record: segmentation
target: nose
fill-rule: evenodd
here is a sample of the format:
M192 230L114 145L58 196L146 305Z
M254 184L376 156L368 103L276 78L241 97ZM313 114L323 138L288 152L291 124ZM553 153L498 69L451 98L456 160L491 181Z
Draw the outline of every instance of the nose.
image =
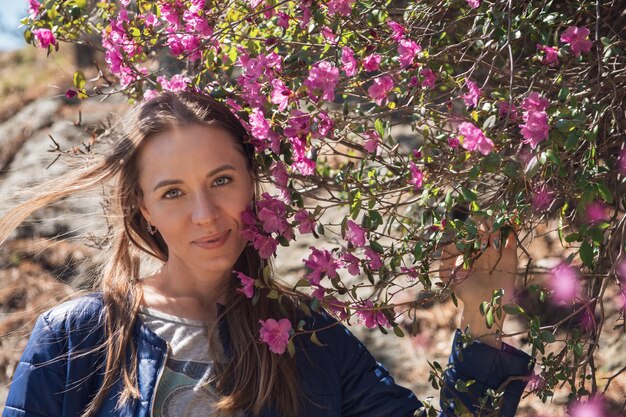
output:
M191 211L191 221L195 224L210 224L216 221L220 215L220 207L214 196L206 193L201 193L195 198L193 207Z

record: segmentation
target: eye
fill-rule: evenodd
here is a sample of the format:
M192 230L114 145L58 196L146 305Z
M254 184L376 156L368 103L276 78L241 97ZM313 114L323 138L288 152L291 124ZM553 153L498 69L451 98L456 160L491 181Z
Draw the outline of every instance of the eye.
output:
M179 190L181 189L174 188L167 191L163 194L163 198L168 199L172 199L180 196L183 193Z
M223 186L229 184L231 181L232 183L232 178L227 176L223 176L218 178L212 183L216 186Z

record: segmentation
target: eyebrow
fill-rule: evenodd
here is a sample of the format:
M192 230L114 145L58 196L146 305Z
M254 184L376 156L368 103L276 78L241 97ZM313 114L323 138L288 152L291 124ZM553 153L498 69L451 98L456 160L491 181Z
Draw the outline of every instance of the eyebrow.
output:
M226 164L207 172L206 178L212 177L218 173L227 170L232 170L236 171L237 170L233 165ZM153 189L153 192L157 190L158 188L170 185L178 184L182 184L184 181L177 179L169 179L158 182Z

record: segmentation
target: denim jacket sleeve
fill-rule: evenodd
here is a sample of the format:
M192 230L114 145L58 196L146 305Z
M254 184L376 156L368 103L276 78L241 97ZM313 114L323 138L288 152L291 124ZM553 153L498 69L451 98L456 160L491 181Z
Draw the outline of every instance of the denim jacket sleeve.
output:
M412 417L423 405L411 391L396 384L393 378L382 364L378 363L364 345L343 325L339 324L330 328L326 335L319 334L319 339L324 343L329 343L333 352L335 366L340 370L342 406L341 415L345 417ZM511 376L525 376L531 373L529 368L530 356L507 345L501 351L477 341L463 347L461 341L461 331L456 331L448 367L445 371L440 404L442 410L439 416L449 416L460 415L459 402L474 415L479 413L478 399L486 394L487 389L497 389ZM506 386L498 415L508 417L513 416L526 383L526 380L516 380ZM468 387L468 392L459 392L455 388L458 379L467 382L471 380L477 381Z
M445 416L461 415L459 402L473 415L480 415L479 399L485 395L489 389L496 391L503 388L503 394L499 402L499 409L498 416L510 417L514 416L521 396L528 382L528 377L532 372L531 357L522 351L503 343L502 348L498 349L476 341L463 347L461 331L457 329L452 346L452 350L448 362L448 367L444 373L444 386L440 394L440 404ZM458 381L465 382L475 381L467 386L467 392L460 392L454 388ZM487 403L485 415L493 407Z
M11 384L2 417L61 417L79 415L102 380L98 377L102 357L92 348L102 341L99 330L101 305L97 299L92 297L83 297L63 304L45 312L37 319L26 347L16 368Z
M28 343L15 371L2 417L56 417L61 416L64 397L66 363L61 353L63 348L61 343L43 314L37 320Z

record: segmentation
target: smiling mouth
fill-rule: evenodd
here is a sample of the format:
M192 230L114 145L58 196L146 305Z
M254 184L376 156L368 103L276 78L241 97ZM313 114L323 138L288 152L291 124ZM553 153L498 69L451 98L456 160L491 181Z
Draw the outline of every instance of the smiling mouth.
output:
M223 245L227 240L230 235L231 229L212 239L204 239L193 241L192 243L197 246L204 249L211 249L219 247Z

